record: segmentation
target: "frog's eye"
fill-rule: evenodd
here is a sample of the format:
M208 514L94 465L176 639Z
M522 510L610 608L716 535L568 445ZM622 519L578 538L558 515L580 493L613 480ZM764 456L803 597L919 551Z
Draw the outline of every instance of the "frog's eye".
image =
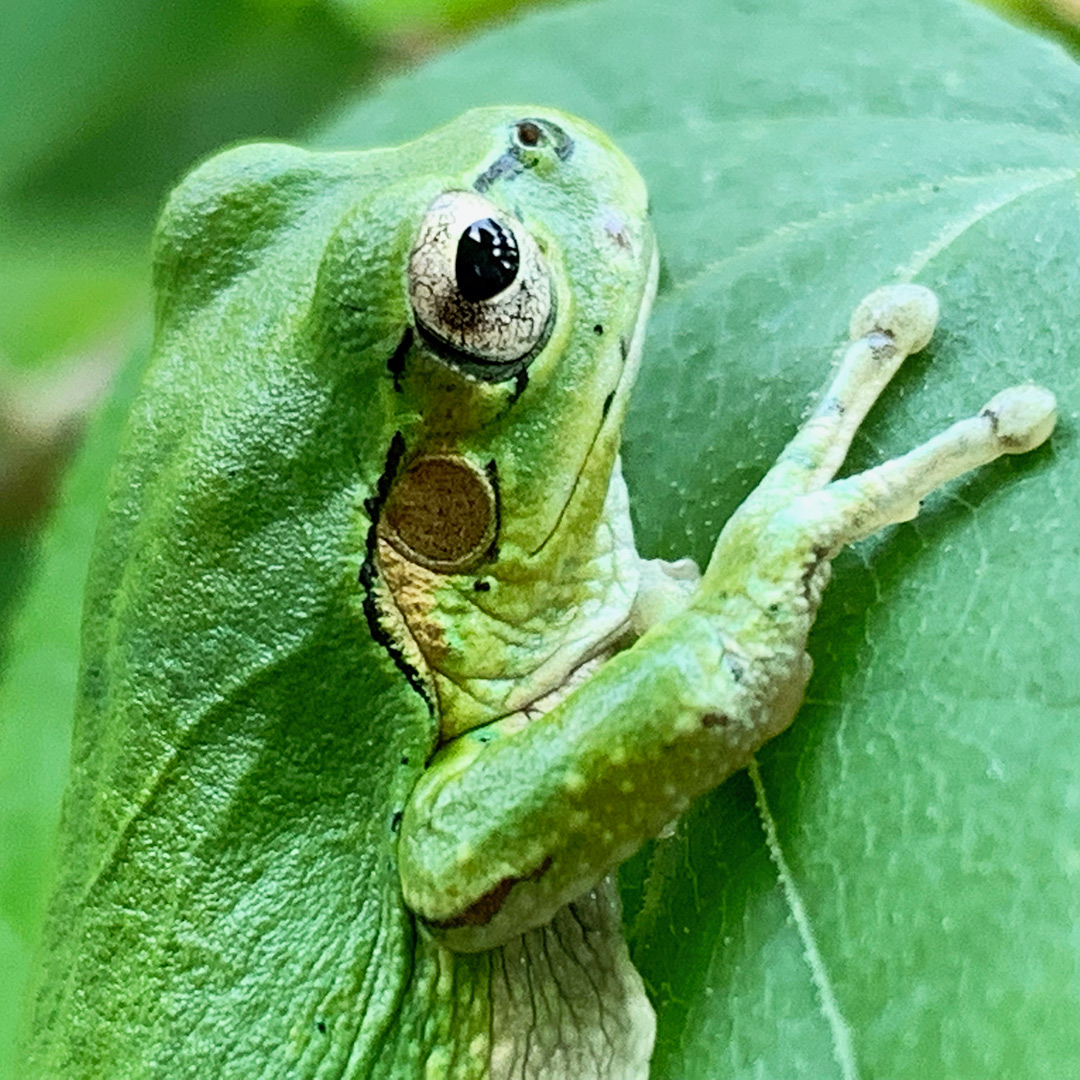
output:
M524 225L477 193L453 190L442 195L429 206L410 256L408 273L410 299L420 332L444 360L485 381L500 381L519 373L545 344L553 321L554 297L549 273L539 247Z

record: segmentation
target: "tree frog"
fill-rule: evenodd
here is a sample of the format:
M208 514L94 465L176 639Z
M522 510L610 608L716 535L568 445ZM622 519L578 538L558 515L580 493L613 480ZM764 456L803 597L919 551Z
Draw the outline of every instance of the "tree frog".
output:
M63 816L62 859L32 1002L24 1077L379 1078L386 1080L637 1080L648 1075L655 1020L623 940L612 870L793 720L811 670L805 644L834 556L843 545L915 515L925 494L980 462L1039 446L1055 424L1054 396L1035 386L1016 387L911 453L846 479L834 479L856 429L905 356L926 345L938 316L934 294L915 284L883 288L857 307L848 350L811 416L721 533L707 567L642 559L635 549L618 443L657 281L658 257L643 180L607 137L583 121L548 108L484 108L399 149L317 154L284 145L244 145L205 162L170 197L156 234L156 346L115 471L89 581L72 778Z

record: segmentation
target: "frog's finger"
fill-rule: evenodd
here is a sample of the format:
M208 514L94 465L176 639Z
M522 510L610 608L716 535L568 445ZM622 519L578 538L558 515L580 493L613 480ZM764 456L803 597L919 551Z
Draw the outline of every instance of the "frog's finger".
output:
M922 499L943 484L1004 454L1023 453L1040 446L1051 434L1057 419L1056 399L1051 392L1037 385L1022 385L999 392L976 416L959 422L909 453L859 474L832 483L820 491L800 497L792 507L798 517L816 519L820 544L834 550L871 534L888 525L916 517Z
M780 456L759 490L788 494L815 491L830 481L842 464L857 429L904 359L927 345L936 326L939 311L937 298L930 289L914 284L883 286L865 298L854 312L850 325L851 342L829 387L814 410Z

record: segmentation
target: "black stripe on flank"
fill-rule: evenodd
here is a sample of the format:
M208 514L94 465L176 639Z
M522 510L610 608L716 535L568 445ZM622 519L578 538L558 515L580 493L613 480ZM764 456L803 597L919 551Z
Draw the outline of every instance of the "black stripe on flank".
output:
M408 660L380 622L375 592L378 575L376 561L378 521L406 449L403 434L399 431L394 434L389 447L384 470L377 483L375 494L363 502L371 520L366 543L366 553L359 572L359 582L364 591L363 608L373 639L384 648L410 684L426 703L432 716L436 713L435 705L419 672Z
M406 357L412 346L413 340L413 329L407 326L398 345L387 362L387 368L392 377L395 392L402 392L401 378L404 373Z
M529 381L528 372L524 367L515 377L515 383L514 388L507 400L507 407L511 406L521 397L528 385Z
M497 560L499 550L498 546L501 526L501 501L497 462L492 458L485 467L485 471L494 495L494 537L485 557L492 562Z

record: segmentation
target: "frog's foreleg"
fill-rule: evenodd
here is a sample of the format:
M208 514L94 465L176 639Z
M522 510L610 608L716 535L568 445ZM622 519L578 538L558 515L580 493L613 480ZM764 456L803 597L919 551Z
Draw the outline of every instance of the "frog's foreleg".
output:
M725 604L738 589L757 594L758 606L781 607L782 633L794 640L794 625L802 615L807 631L828 578L830 561L843 546L917 514L922 499L941 485L999 456L1031 450L1047 439L1056 422L1056 402L1050 391L1031 385L1002 390L977 416L960 422L902 457L843 480L831 480L846 456L856 430L905 357L928 344L939 314L937 300L930 290L918 285L894 285L876 290L860 304L851 318L851 343L828 390L767 475L727 523L719 538L698 595L707 606L711 597ZM793 585L792 571L798 572L801 596L784 597L784 584ZM746 555L754 552L753 566L748 571Z
M795 492L811 492L830 481L843 461L860 424L906 357L926 347L938 320L938 302L932 291L919 285L895 285L879 289L861 302L850 321L850 341L836 374L818 404L747 501L739 508L735 522L764 517L789 500ZM671 564L662 560L642 560L642 584L632 615L632 625L638 634L684 608L700 577L690 559Z
M784 500L795 490L811 491L830 481L843 461L858 427L906 357L923 349L930 340L938 319L938 302L933 292L924 287L910 284L882 287L864 299L850 318L850 342L832 381L818 403L750 499L755 501L777 496Z
M997 395L978 416L961 422L903 457L843 480L832 481L860 422L905 355L927 342L937 305L928 291L906 286L877 292L857 312L852 343L825 397L764 480L726 524L703 577L685 607L675 604L632 647L616 655L549 712L523 728L495 725L465 734L442 751L415 789L402 824L399 857L406 900L449 945L464 950L486 949L550 918L559 906L582 894L705 791L748 763L760 746L787 726L799 707L811 667L805 646L832 558L845 544L916 514L921 498L944 482L1002 454L1028 451L1048 437L1056 416L1053 395L1037 387L1017 387Z
M856 431L905 358L927 346L938 320L938 302L933 292L922 286L909 284L883 287L865 298L852 315L849 330L851 339L834 377L815 408L741 509L741 514L764 505L786 502L797 491L813 491L831 480L843 462Z
M1009 388L995 396L976 417L964 420L902 457L843 480L830 483L845 457L857 428L906 356L925 348L937 323L938 305L933 292L919 285L895 285L878 289L861 303L851 318L851 342L830 387L764 479L736 515L760 513L761 504L791 505L785 516L831 553L888 525L915 518L921 500L941 485L1004 454L1025 453L1043 443L1054 427L1056 403L1049 391L1032 385Z

